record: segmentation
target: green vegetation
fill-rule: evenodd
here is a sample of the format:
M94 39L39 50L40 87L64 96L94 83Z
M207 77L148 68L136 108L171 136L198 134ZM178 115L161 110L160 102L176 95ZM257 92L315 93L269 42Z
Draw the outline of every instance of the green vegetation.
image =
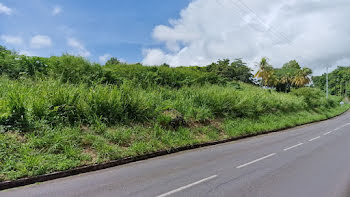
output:
M343 96L348 97L350 96L350 67L340 67L339 65L339 67L329 74L329 93L333 95ZM326 74L321 75L323 76L316 76L312 77L313 83L314 81L314 86L324 91L325 93L326 87Z
M262 59L258 65L259 69L255 76L261 79L260 85L268 87L273 88L280 92L290 92L292 88L298 88L303 87L309 84L311 80L310 79L310 75L312 74L312 70L308 68L301 68L297 61L293 60L283 65L282 68L273 68L268 62L266 58L262 58Z
M335 116L347 110L349 105L340 106L341 97L331 96L327 101L323 92L317 88L301 87L294 82L290 87L290 93L281 93L271 89L264 89L254 84L254 80L250 70L240 58L234 61L222 60L205 67L182 67L172 68L167 65L149 67L139 64L127 65L113 58L103 66L92 63L82 58L68 55L46 58L20 56L4 48L0 49L0 181L17 179L106 161L205 142L255 134L302 124ZM267 78L262 77L262 82Z

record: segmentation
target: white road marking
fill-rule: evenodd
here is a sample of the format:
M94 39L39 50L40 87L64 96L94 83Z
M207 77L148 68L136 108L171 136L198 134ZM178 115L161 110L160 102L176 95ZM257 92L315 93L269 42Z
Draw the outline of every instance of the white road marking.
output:
M320 138L322 136L318 136L318 137L313 138L309 140L310 142Z
M198 181L185 186L179 188L163 194L156 196L159 197L165 197L175 193L189 188L199 184L217 177L219 175L215 175L208 177Z
M289 150L297 147L303 145L303 143L300 143L295 145L284 149L284 151L288 151Z
M341 126L333 130L335 131L347 126L350 125L350 123L348 123L346 124Z
M175 193L189 188L209 180L216 178L219 175L214 175L200 180L196 182L190 184L179 188L163 194L156 196L159 197L165 197ZM272 153L272 154L267 155L258 159L252 161L236 167L237 169L242 168L255 163L262 160L266 159L275 155L276 155L276 153ZM325 133L322 135L327 135L344 127L350 125L350 123L348 123L333 130ZM286 151L295 148L304 144L305 143L300 143L284 149L282 150ZM309 140L311 142L320 138L322 136L318 136Z
M245 167L251 164L255 163L264 159L266 159L275 155L277 154L275 153L271 153L273 154L270 154L261 158L257 159L242 165L236 167L237 169Z

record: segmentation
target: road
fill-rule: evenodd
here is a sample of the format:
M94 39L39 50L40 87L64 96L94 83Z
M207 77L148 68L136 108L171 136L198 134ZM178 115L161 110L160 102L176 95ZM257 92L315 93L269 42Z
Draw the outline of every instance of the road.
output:
M350 112L333 119L280 132L246 139L224 144L174 154L85 174L55 180L43 183L7 190L0 192L0 196L17 197L45 197L108 196L136 196L149 197L183 196L189 197L193 196L268 197L319 197L350 196Z

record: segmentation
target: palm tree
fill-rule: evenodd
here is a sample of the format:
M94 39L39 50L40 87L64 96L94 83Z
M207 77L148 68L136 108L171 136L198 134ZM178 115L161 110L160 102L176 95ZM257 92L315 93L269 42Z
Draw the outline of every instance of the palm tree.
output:
M271 66L270 66L266 57L263 57L259 63L255 66L259 67L259 70L257 72L254 76L254 77L263 79L262 80L262 86L268 85L268 83L273 75L273 70Z
M268 67L270 68L266 69L266 72L265 81L266 79L265 83L266 81L265 85L271 87L276 87L279 81L278 80L275 74L274 69L271 68L273 67Z
M302 68L304 69L299 70L297 74L293 79L292 83L297 87L302 87L310 83L310 79L309 75L313 73L312 72L311 69L307 68Z

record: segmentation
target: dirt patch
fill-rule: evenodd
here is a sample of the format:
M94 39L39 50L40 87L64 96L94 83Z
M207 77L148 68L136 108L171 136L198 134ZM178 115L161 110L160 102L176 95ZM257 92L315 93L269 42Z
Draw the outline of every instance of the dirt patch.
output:
M85 147L82 152L82 153L91 157L93 159L90 161L86 161L82 164L85 165L90 164L97 163L98 158L98 154L92 149L87 147Z

